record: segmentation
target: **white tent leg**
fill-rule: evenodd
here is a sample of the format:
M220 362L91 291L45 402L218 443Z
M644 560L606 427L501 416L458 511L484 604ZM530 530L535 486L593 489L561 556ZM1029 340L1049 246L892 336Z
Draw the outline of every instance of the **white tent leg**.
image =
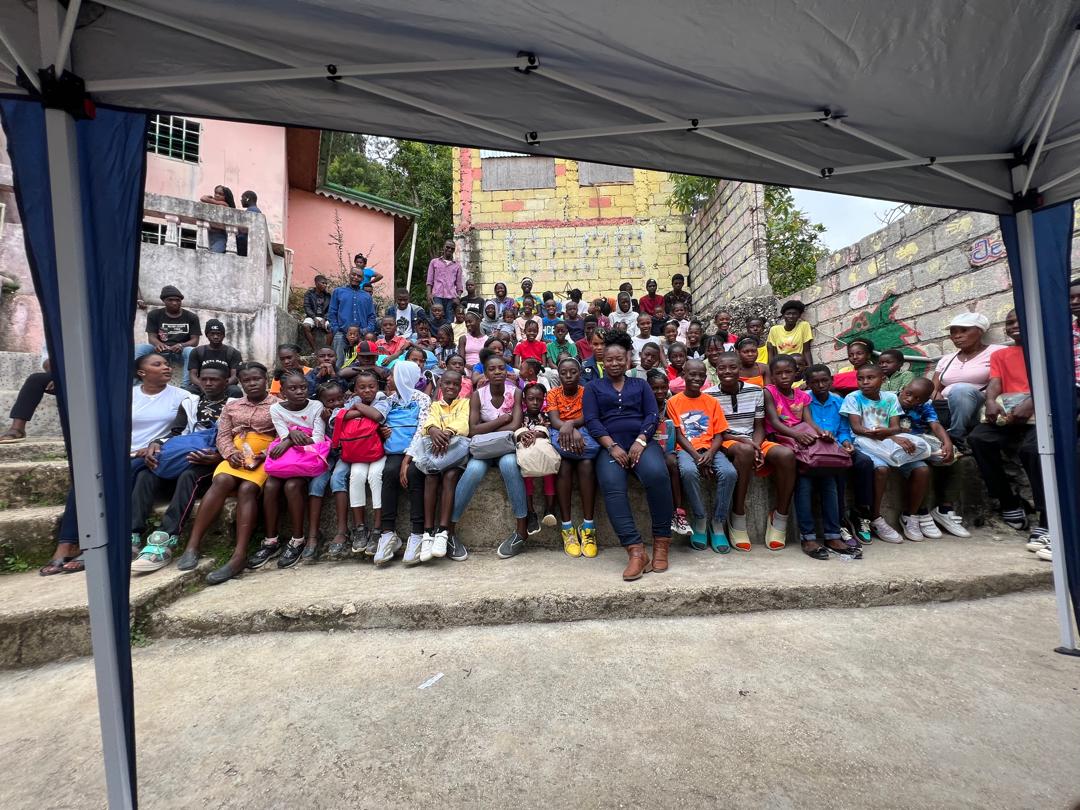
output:
M405 288L411 291L417 238L419 221L414 218L411 240L409 263Z
M89 315L81 205L81 190L74 120L64 111L45 109L45 119L53 213L53 229L60 296L60 314L66 390L81 398L78 407L68 407L70 448L81 547L84 559L99 711L109 808L132 808L128 745L122 709L122 692L117 661L118 645L130 643L127 638L117 638L113 625L111 598L113 589L107 557L108 536L97 425L95 362L89 336ZM61 33L57 3L38 2L39 26L42 53L54 53Z
M1063 539L1064 533L1057 487L1056 461L1054 457L1053 420L1049 399L1046 342L1039 313L1040 289L1031 211L1025 210L1016 214L1022 278L1025 298L1024 320L1028 327L1028 352L1031 374L1030 382L1035 404L1036 426L1046 508L1053 555L1052 566L1061 646L1059 651L1071 651L1075 649L1075 635L1065 567Z

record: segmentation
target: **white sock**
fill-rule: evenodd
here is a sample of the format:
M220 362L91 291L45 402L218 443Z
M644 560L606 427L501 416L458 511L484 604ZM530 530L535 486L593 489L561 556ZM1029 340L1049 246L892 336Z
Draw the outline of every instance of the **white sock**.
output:
M745 513L741 515L733 512L731 512L729 516L729 521L732 528L738 530L746 530L746 518Z
M786 530L788 515L782 514L777 511L773 515L772 525L776 530L781 531Z

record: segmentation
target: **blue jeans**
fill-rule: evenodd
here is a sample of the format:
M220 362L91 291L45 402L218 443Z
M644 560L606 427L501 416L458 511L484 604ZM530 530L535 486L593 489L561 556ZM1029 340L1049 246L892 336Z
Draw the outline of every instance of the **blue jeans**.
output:
M194 347L183 347L181 358L183 372L182 375L181 387L187 388L190 382L188 369L189 357ZM155 351L154 347L148 343L136 344L134 356L136 360ZM163 354L172 366L177 363L175 354L169 353Z
M456 486L454 507L451 519L456 523L460 520L490 466L494 464L498 465L515 519L525 518L527 514L527 502L524 482L514 453L509 453L496 459L470 459Z
M319 476L310 480L308 492L309 496L324 497L328 483L332 493L348 492L349 477L351 466L338 458L334 464L337 451L332 451L330 460L332 466Z
M445 316L452 321L454 317L455 311L459 303L457 298L445 298L447 297L432 296L432 304L438 303L443 305Z
M800 534L807 539L816 538L816 528L812 506L814 492L816 489L821 510L825 539L840 539L840 506L838 498L838 483L847 472L826 473L821 471L811 475L799 474L796 486L796 508Z
M631 473L638 479L644 488L652 522L652 536L669 538L671 534L671 523L674 510L671 491L671 483L663 451L656 442L650 442L643 452L637 465L628 470L616 463L606 449L601 449L595 461L597 479L604 498L608 518L622 545L628 546L642 543L628 499L628 478Z
M949 413L950 423L947 429L948 433L953 440L964 439L976 425L979 410L985 401L985 393L974 385L967 383L957 383L951 386L946 398L949 404Z
M346 343L344 330L333 333L332 347L335 353L338 368L341 368L344 364Z
M716 479L716 489L713 513L713 524L719 529L727 517L733 492L738 479L738 475L733 465L722 452L717 452L713 459L712 464ZM706 514L705 504L701 489L702 472L690 454L680 449L676 454L684 495L688 502L692 516L698 520L703 519Z

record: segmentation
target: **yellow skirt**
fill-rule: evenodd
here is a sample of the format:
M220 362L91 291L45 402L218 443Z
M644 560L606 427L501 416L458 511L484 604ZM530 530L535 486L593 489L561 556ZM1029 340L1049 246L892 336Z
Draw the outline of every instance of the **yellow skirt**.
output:
M227 460L223 460L215 469L214 475L225 474L254 483L261 488L264 484L268 476L264 469L264 465L260 464L256 469L250 470L243 467L239 468L233 467ZM234 445L238 450L242 449L242 444L245 439L255 454L264 453L276 437L271 435L254 433L249 433L245 436L239 435L234 438Z

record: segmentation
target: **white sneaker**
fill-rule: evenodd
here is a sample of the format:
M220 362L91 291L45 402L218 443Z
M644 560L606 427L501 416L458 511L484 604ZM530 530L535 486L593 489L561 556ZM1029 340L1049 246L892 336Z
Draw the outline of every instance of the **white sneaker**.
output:
M891 543L902 543L903 538L887 523L883 517L879 517L871 521L871 526L877 537L883 541Z
M1052 561L1052 551L1050 546L1046 544L1046 546L1042 548L1035 552L1037 558L1041 560L1048 561Z
M413 566L421 563L420 555L420 551L422 540L422 535L413 533L409 535L403 559L403 563L407 566Z
M419 559L421 563L431 561L433 555L432 553L434 537L430 533L426 532L423 535L420 550Z
M932 519L943 529L947 532L957 537L966 538L971 537L970 533L963 525L961 521L961 517L953 511L943 512L936 507L931 512Z
M430 551L432 557L439 558L445 557L447 550L449 536L447 531L443 530L436 533L433 537Z
M902 515L901 520L903 535L909 540L915 542L921 542L926 539L921 530L919 516L917 515Z
M674 534L689 536L693 532L683 510L676 510L673 517L671 529Z
M390 562L396 553L402 547L402 541L397 537L396 533L390 532L385 532L380 536L378 548L372 562L377 566L380 566Z
M930 514L920 514L918 517L919 527L924 537L928 539L939 539L943 536Z
M1043 533L1033 533L1029 537L1025 547L1029 551L1035 553L1044 548L1050 548L1050 538L1049 534Z

